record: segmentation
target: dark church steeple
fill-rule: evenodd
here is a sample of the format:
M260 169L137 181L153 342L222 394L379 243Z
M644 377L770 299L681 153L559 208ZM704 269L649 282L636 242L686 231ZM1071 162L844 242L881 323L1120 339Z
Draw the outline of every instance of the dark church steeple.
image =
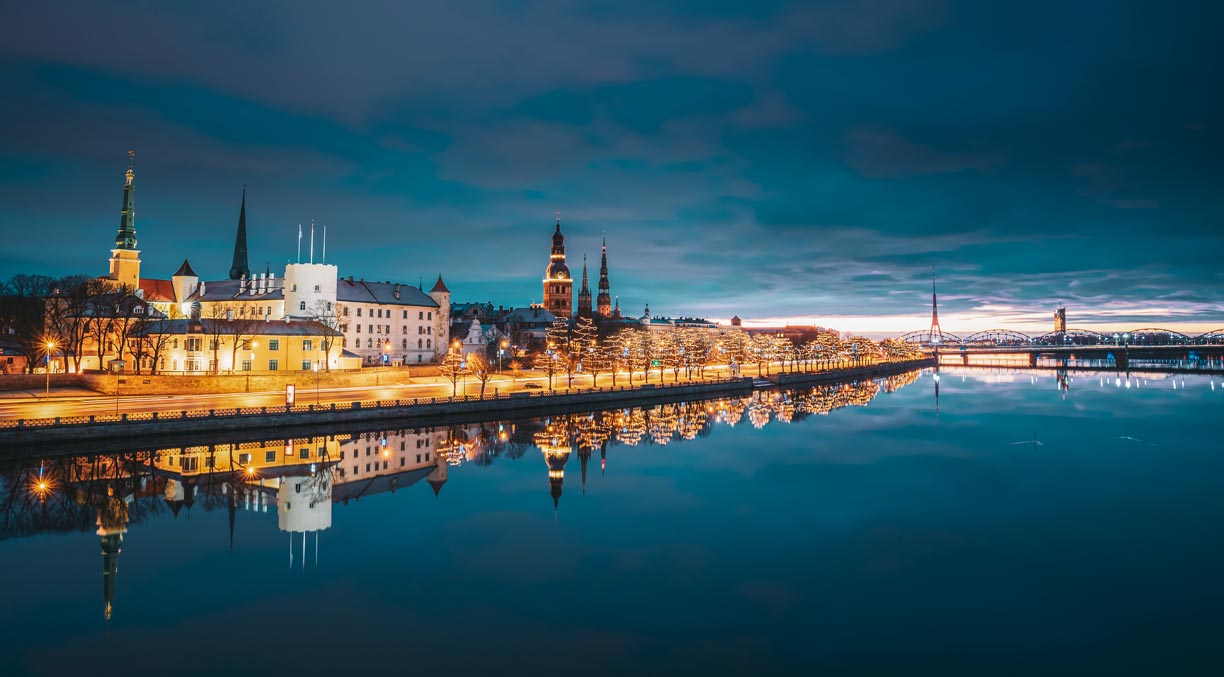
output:
M610 294L610 285L608 275L606 237L602 245L600 276L598 283L598 295L596 301L596 311L601 318L608 318L612 316L612 302Z
M586 259L584 254L582 280L581 288L578 295L577 308L577 313L579 317L592 317L592 296L588 284L588 279Z
M232 263L229 273L229 279L236 280L250 277L251 275L248 263L247 240L245 213L245 185L243 191Z

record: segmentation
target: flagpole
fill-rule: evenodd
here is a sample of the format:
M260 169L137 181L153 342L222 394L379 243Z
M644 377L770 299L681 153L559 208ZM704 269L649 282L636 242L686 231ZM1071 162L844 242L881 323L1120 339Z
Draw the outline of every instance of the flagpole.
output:
M300 263L300 254L302 238L303 237L302 230L302 226L299 222L299 230L297 246L297 263L301 264Z

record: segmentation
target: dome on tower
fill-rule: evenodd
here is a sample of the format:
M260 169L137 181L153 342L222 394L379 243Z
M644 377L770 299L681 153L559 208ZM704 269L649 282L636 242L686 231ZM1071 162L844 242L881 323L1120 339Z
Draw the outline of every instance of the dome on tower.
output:
M567 280L571 279L569 269L563 260L553 260L546 269L546 279L562 279Z

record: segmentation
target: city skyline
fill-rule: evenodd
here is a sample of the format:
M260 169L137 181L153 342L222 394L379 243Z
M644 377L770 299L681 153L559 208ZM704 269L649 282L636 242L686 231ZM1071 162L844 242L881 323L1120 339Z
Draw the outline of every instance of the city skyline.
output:
M1222 145L1215 118L1220 47L1209 39L1215 8L1075 7L1036 13L959 3L842 3L806 7L760 2L751 10L710 8L482 6L459 16L444 8L383 17L384 28L362 17L325 15L318 6L250 12L238 23L209 7L155 12L85 6L64 13L55 39L36 27L52 25L39 7L19 7L0 53L6 78L23 94L23 104L0 112L6 126L3 228L10 236L0 273L101 274L128 148L137 150L137 226L148 273L167 277L187 255L204 275L221 277L229 267L242 187L245 183L251 270L276 269L294 257L297 224L329 224L329 261L372 278L412 282L444 271L458 301L539 302L540 253L559 209L571 261L597 258L604 232L624 313L699 314L722 322L737 314L749 324L814 323L850 331L903 332L929 325L929 270L938 268L942 326L951 333L994 326L1048 330L1053 308L1066 303L1072 326L1214 329L1224 323L1224 289L1213 259L1221 241L1214 158ZM333 20L341 23L339 45L314 41ZM31 226L40 237L14 238Z

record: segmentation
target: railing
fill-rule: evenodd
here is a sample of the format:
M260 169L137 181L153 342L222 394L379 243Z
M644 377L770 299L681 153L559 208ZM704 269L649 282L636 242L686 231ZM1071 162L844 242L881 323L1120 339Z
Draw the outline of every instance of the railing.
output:
M748 385L756 376L745 374L738 378L714 377L693 381L666 383L642 383L626 386L602 386L562 392L550 391L501 393L384 400L353 401L345 403L328 403L153 412L147 412L0 420L0 429L30 429L72 426L88 426L139 421L160 421L218 419L263 415L306 414L344 410L393 409L458 403L507 400L517 402L527 399L538 400L547 398L563 401L569 398L579 398L590 393L633 392L648 391L652 394L673 389L737 384ZM770 374L815 374L875 366L924 362L927 358L897 359L864 359L857 362L840 361L825 368L803 368L797 364Z

